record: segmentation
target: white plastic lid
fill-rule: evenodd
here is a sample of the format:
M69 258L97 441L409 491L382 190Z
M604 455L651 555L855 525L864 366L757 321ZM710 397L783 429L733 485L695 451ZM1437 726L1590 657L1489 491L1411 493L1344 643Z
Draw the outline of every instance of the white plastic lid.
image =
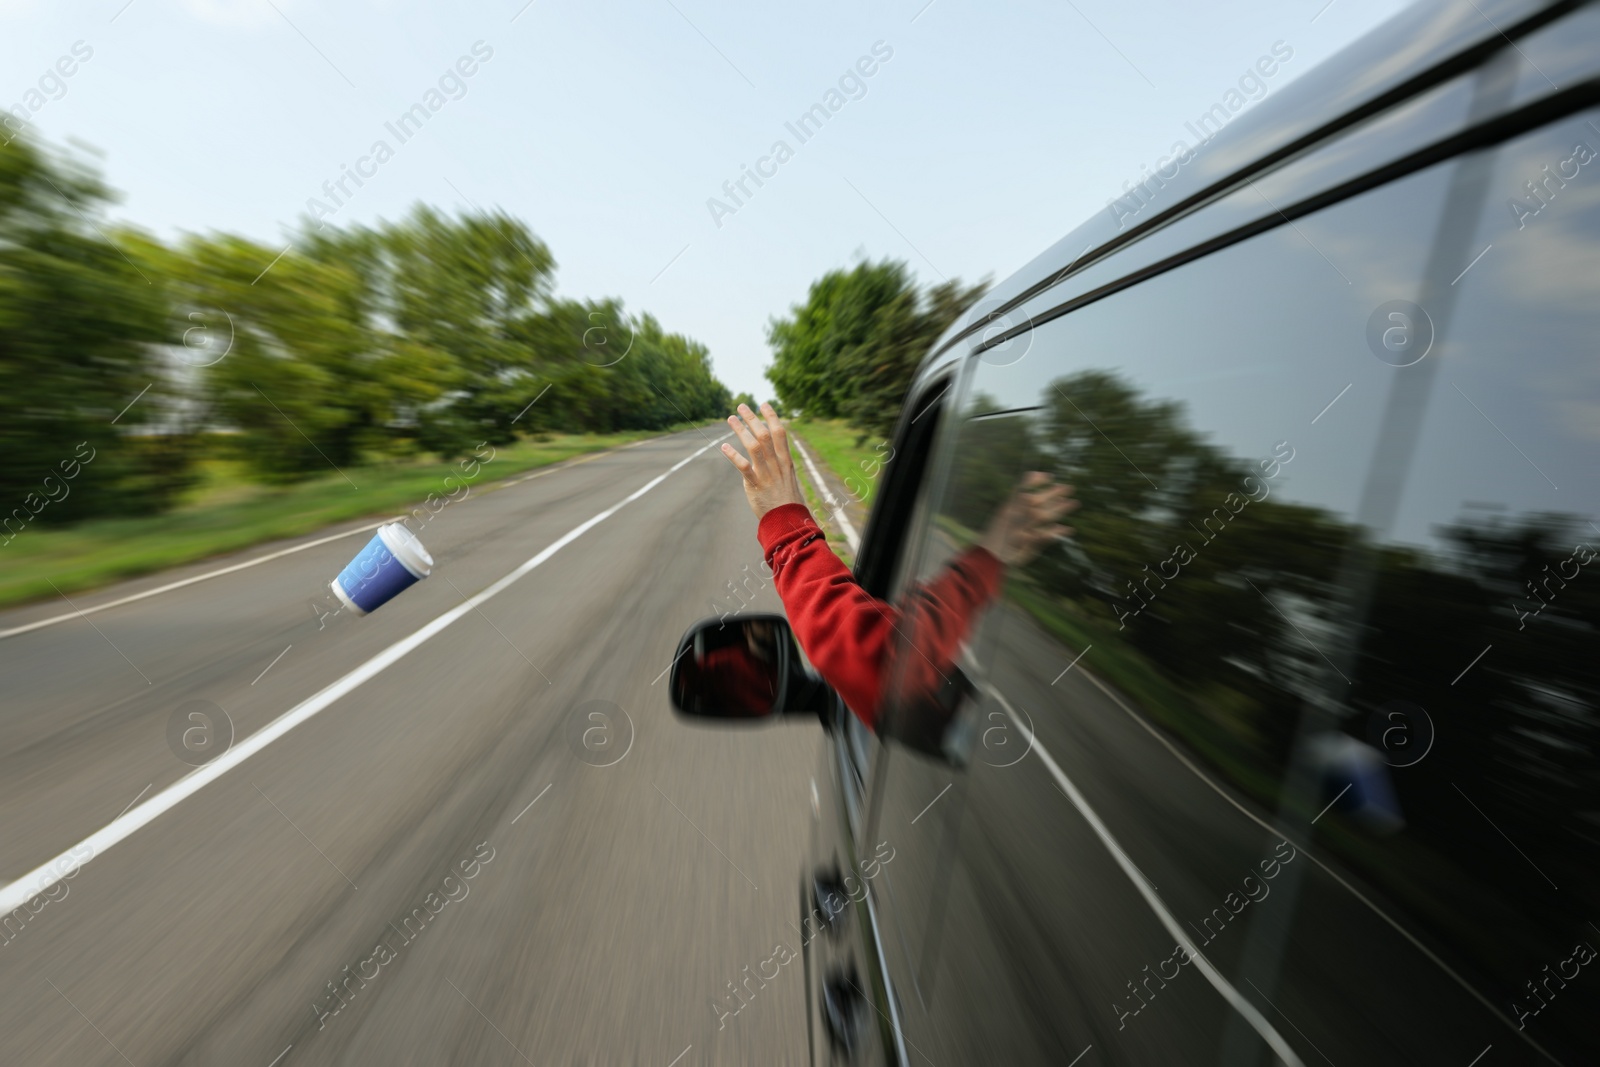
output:
M426 578L431 572L434 560L415 535L401 523L390 523L378 528L378 534L385 545L400 563L412 574L419 579Z

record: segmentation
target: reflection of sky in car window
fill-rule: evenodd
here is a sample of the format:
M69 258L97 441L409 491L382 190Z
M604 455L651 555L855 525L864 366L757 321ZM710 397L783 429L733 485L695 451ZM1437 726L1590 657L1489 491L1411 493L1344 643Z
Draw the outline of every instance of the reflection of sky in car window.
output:
M1188 425L1231 456L1249 460L1266 456L1277 441L1289 440L1297 454L1274 485L1276 498L1328 508L1349 521L1358 502L1394 379L1416 369L1392 367L1376 358L1367 344L1367 321L1385 301L1424 299L1421 282L1457 164L1450 162L1296 221L1039 327L1027 354L1010 367L979 365L973 389L990 394L1004 407L1040 403L1054 380L1087 369L1113 369L1148 399L1181 400ZM1557 510L1592 517L1598 483L1592 443L1600 434L1600 368L1594 360L1592 285L1600 270L1600 157L1585 166L1520 230L1507 200L1548 163L1554 171L1578 140L1600 150L1592 113L1553 124L1497 149L1474 233L1456 236L1472 251L1433 284L1443 290L1486 247L1490 249L1455 283L1453 316L1426 358L1438 362L1422 416L1424 423L1390 538L1437 547L1436 526L1456 520L1468 505L1498 504L1514 514Z
M1596 362L1594 284L1600 268L1600 155L1582 167L1521 230L1507 201L1516 194L1528 195L1522 184L1567 159L1578 140L1600 151L1600 133L1580 115L1515 141L1498 153L1471 255L1489 249L1457 284L1462 290L1450 332L1439 353L1444 363L1397 529L1406 540L1418 540L1422 525L1451 517L1450 510L1469 500L1505 504L1512 512L1559 511L1593 517L1600 486L1594 447L1600 436L1600 368Z

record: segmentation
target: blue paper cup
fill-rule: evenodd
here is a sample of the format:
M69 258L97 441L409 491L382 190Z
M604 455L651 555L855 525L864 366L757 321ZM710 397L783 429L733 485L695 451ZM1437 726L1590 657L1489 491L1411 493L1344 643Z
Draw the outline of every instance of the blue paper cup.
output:
M391 523L379 527L372 538L331 583L331 589L344 605L360 616L379 607L430 573L434 561L418 540L402 523Z

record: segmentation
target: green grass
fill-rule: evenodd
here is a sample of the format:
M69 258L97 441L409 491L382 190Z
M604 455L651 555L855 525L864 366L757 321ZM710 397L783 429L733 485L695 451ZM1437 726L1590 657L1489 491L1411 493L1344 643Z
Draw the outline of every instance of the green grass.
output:
M807 505L814 517L820 518L828 514L829 510L819 497L812 484L809 474L802 467L800 481ZM827 544L847 566L853 567L854 562L853 554L842 536L825 530Z
M336 473L287 486L268 486L247 481L239 464L219 459L202 463L199 483L178 507L164 514L89 521L65 528L29 527L0 549L0 607L56 596L51 584L68 593L242 549L262 542L304 535L338 522L365 517L396 516L421 504L431 494L447 495L446 477L455 474L474 486L486 486L515 474L661 434L672 430L549 436L545 441L524 440L499 448L474 479L464 479L456 464L431 460L402 460L345 469L350 481Z
M789 425L793 433L803 440L820 465L844 485L848 494L845 504L854 499L869 507L873 491L882 475L882 458L889 454L887 443L864 438L857 444L860 432L841 420L795 419ZM813 515L822 516L830 512L813 487L802 463L802 487ZM842 560L853 565L853 556L843 538L829 536L828 543ZM881 443L885 446L880 451L875 446Z
M802 418L792 421L791 426L824 465L838 477L852 497L870 506L875 491L883 476L884 459L892 454L888 442L880 438L865 437L856 429L841 420L809 419Z

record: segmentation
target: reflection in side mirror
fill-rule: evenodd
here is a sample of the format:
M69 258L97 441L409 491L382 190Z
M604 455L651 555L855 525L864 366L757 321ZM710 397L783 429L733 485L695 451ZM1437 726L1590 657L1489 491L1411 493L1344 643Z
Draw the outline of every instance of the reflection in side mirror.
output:
M780 615L751 615L736 620L708 619L698 622L685 633L678 646L670 677L670 696L675 709L685 716L738 720L766 719L789 711L813 710L818 682L805 670L789 623Z

